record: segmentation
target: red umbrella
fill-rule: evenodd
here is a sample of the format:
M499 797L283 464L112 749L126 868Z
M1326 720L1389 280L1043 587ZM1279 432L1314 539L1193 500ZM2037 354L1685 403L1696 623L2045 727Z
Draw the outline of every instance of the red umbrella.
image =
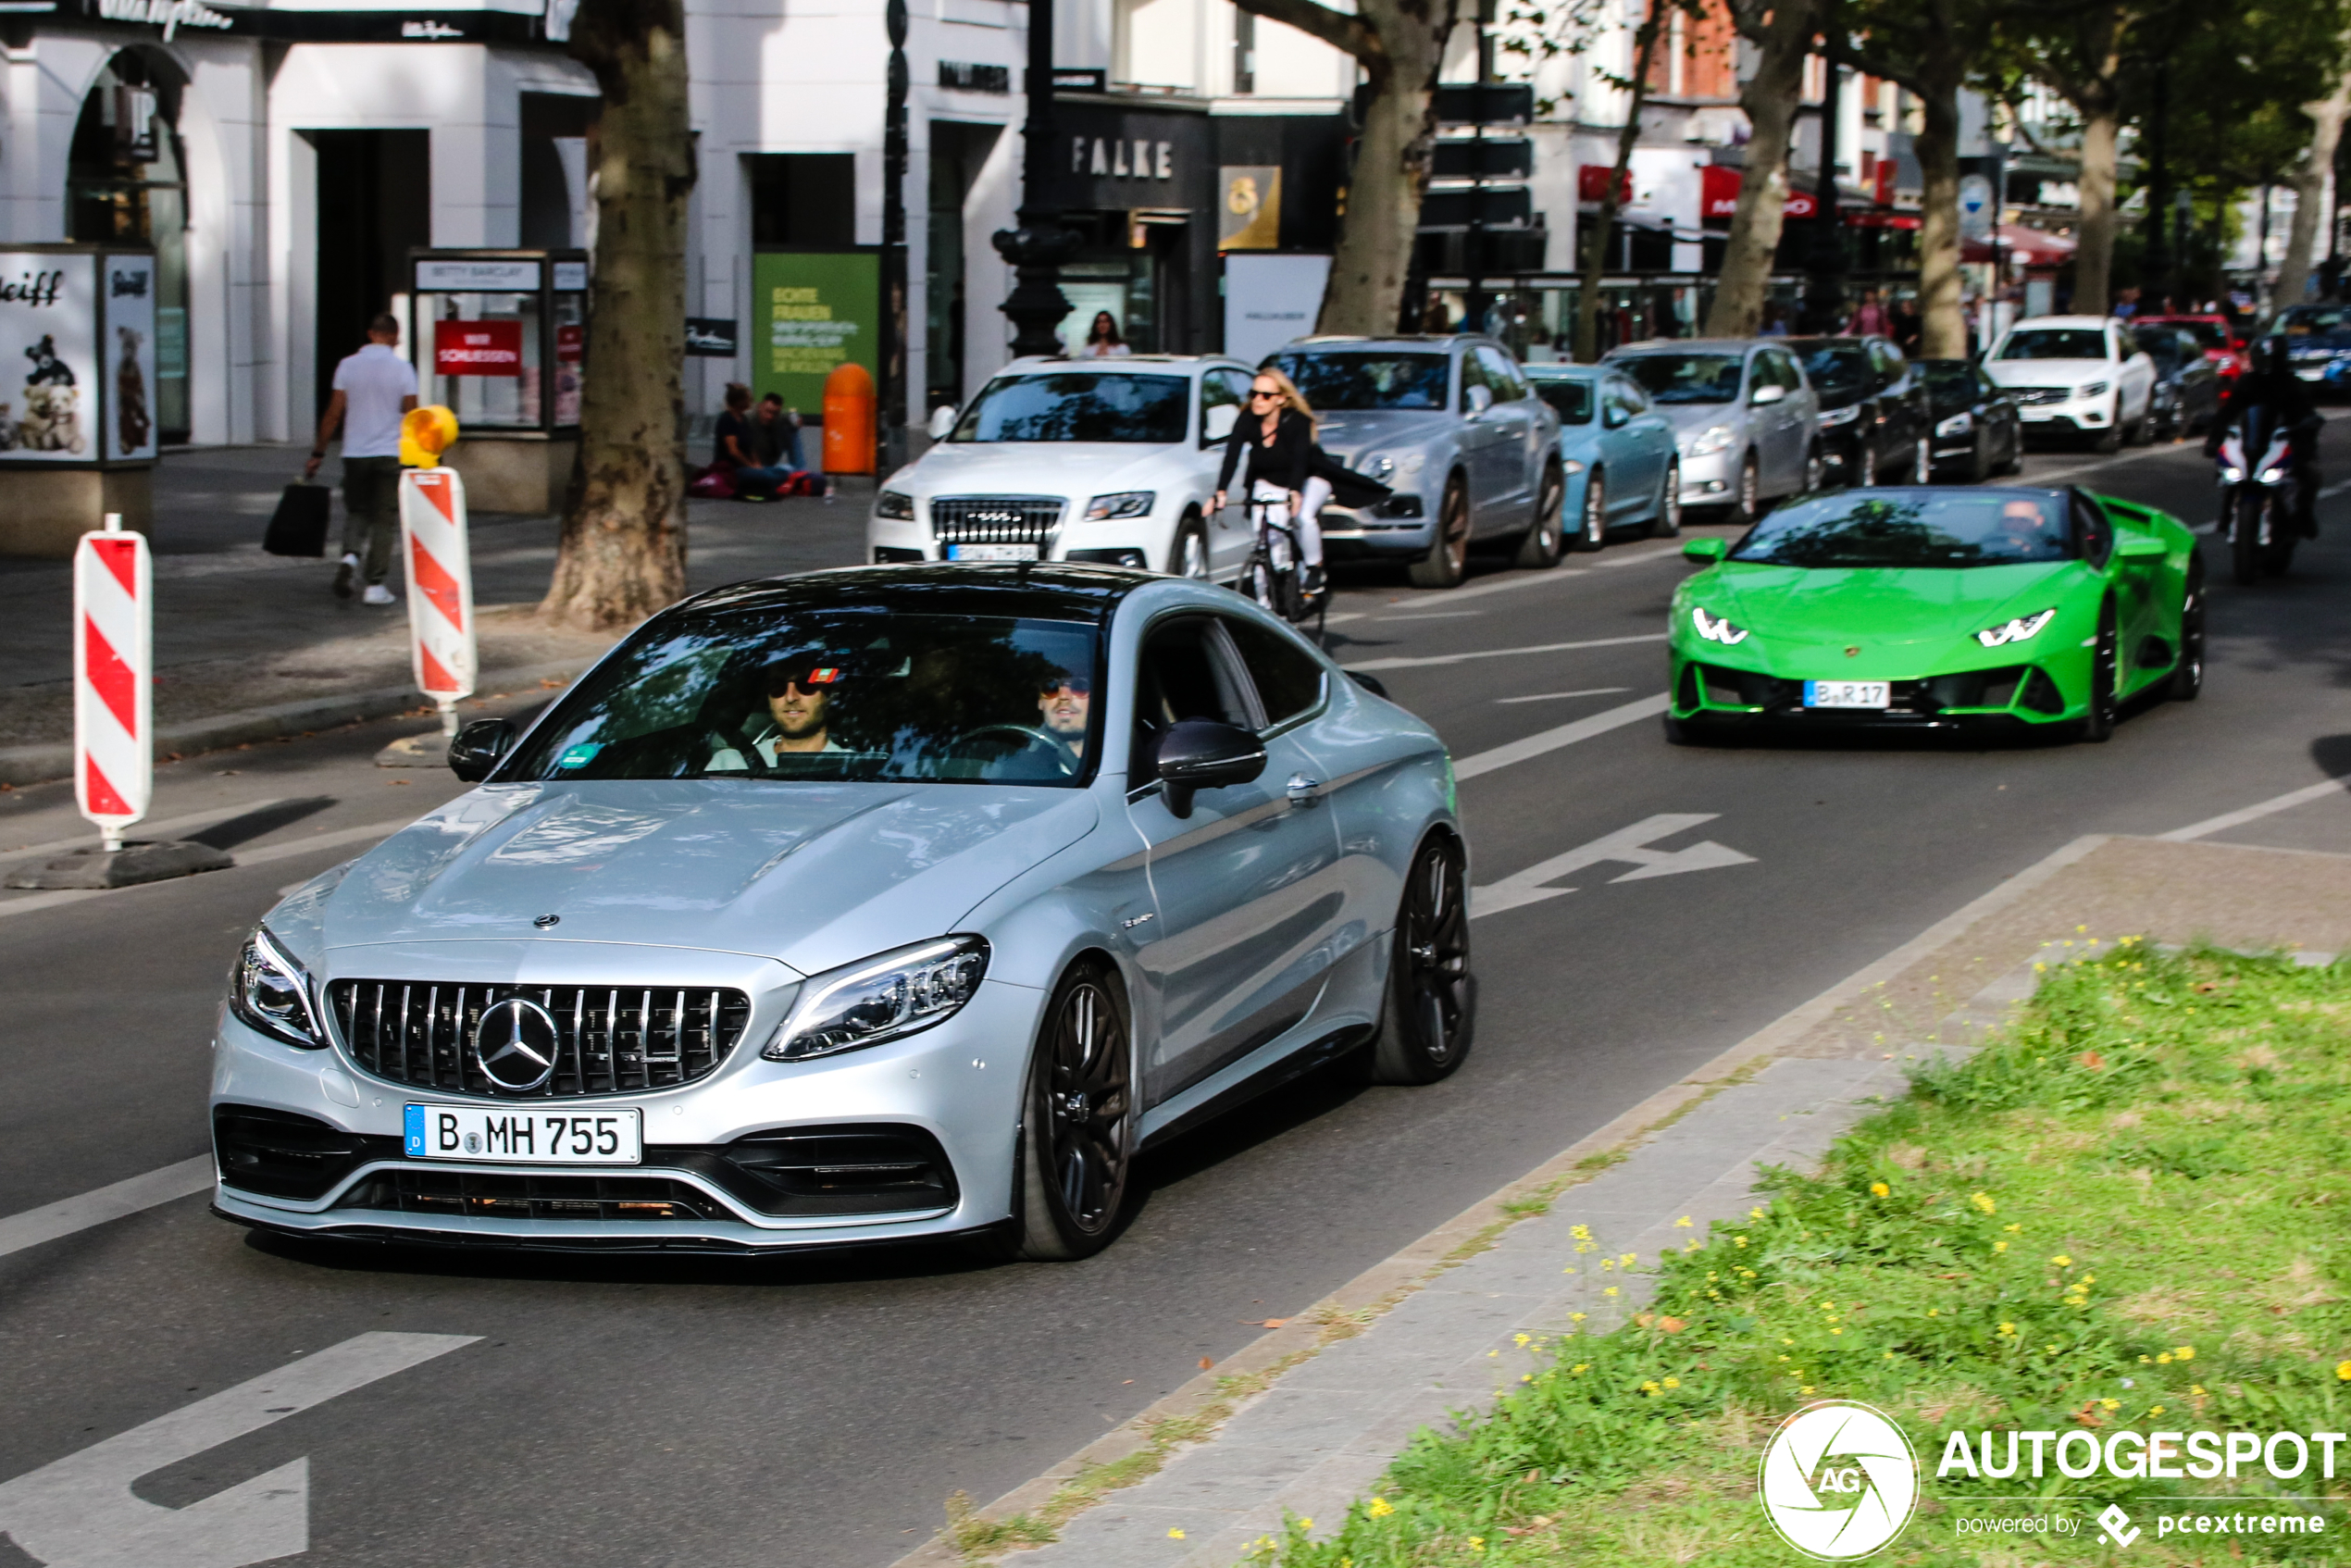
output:
M2054 268L2071 258L2077 246L2074 241L2015 224L2002 224L1997 230L2001 253L2032 268ZM1963 262L1988 263L1995 259L1992 242L1988 239L1965 241L1962 250Z

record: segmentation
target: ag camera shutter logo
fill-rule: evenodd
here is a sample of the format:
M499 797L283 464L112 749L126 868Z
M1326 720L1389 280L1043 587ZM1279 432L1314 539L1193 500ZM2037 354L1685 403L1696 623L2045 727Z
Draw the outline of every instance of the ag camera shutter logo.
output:
M1758 1493L1773 1526L1789 1547L1819 1562L1848 1562L1869 1557L1895 1539L1908 1523L1918 1499L1919 1469L1915 1452L1898 1425L1875 1408L1854 1401L1830 1400L1809 1405L1785 1419L1767 1444L1760 1465Z

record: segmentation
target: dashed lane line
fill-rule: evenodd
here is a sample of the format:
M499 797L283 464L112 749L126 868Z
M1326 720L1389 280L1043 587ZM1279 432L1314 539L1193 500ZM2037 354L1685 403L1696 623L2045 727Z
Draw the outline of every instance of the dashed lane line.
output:
M1352 671L1372 672L1407 668L1444 666L1489 658L1529 655L1596 648L1631 645L1667 641L1669 633L1661 632L1499 649L1486 649L1448 654L1390 657L1350 663L1346 667Z
M1669 693L1659 692L1565 725L1560 726L1457 761L1453 765L1456 780L1465 780L1592 738L1664 713L1670 704Z
M6 1255L212 1188L215 1164L207 1153L45 1205L0 1218L0 1255Z
M1611 687L1499 698L1493 700L1499 704L1515 704L1607 694L1617 694L1631 689Z

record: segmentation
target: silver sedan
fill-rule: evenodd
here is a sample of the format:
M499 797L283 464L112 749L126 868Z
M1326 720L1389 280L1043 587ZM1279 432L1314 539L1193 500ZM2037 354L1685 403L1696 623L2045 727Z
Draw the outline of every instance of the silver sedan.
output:
M655 616L523 732L492 719L460 732L451 764L479 787L282 900L244 944L218 1030L212 1099L220 1215L267 1231L389 1242L572 1249L733 1251L967 1238L1035 1259L1086 1256L1116 1233L1135 1153L1320 1064L1350 1056L1376 1082L1429 1083L1455 1070L1472 1042L1465 840L1452 808L1451 765L1437 736L1256 607L1206 585L1103 566L857 568L716 590Z

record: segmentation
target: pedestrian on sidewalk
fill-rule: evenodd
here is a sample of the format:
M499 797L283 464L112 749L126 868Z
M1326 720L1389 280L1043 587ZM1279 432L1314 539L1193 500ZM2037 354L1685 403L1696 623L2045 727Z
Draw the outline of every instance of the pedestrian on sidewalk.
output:
M403 415L417 406L418 382L413 367L395 351L401 336L397 319L388 313L376 316L369 325L367 344L339 363L332 380L332 392L303 474L306 480L316 477L338 426L342 428L342 467L346 515L342 554L332 587L337 598L349 598L364 555L365 604L386 606L396 601L385 585L396 533L400 438Z

